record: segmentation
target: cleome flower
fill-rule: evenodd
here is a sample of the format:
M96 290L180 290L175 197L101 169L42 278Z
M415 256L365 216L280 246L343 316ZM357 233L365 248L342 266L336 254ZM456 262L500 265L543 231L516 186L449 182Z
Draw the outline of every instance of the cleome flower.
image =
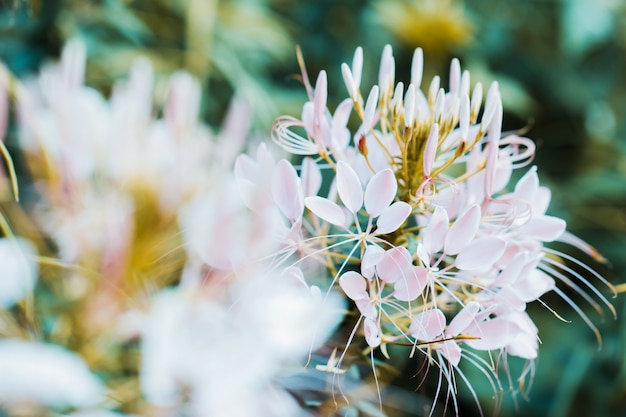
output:
M357 341L354 336L359 328L369 350L380 349L386 356L388 344L411 346L411 356L418 350L439 370L439 378L448 381L447 396L452 397L456 409L456 382L463 381L474 394L470 381L460 368L464 361L479 368L497 394L503 390L497 376L496 361L484 359L483 351L490 357L518 356L529 361L519 380L523 381L538 354L538 329L526 311L527 304L537 301L550 290L565 300L600 337L594 324L563 287L568 287L597 310L615 310L601 290L590 280L591 276L612 290L612 285L579 259L546 246L553 241L568 243L600 260L593 248L566 232L566 221L547 214L551 191L540 184L536 166L529 168L515 185L508 184L514 173L530 164L537 149L531 139L512 133L502 133L503 107L497 82L493 82L484 93L481 83L471 84L469 71L462 69L458 59L452 59L447 91L437 75L423 89L423 51L415 49L409 83L395 81L395 62L391 45L383 48L377 84L366 90L362 84L363 49L357 47L351 66L343 63L341 70L348 96L333 113L327 106L327 74L322 70L313 89L308 83L303 65L303 79L311 98L303 107L302 120L286 117L276 119L272 138L284 151L308 157L300 172L301 179L324 168L327 185L305 194L295 184L295 171L285 172L291 194L283 194L282 212L301 228L299 245L309 245L309 250L297 252L294 265L315 258L325 270L329 288L338 286L354 304L357 321L347 344ZM348 125L359 126L350 134L352 141L345 140ZM329 189L327 196L319 194L321 189Z

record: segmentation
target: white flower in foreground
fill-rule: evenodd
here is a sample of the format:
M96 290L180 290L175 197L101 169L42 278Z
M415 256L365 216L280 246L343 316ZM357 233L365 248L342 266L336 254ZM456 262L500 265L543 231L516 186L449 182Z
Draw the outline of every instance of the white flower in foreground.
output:
M22 299L32 290L37 278L37 266L34 261L35 251L34 247L27 241L22 239L14 239L4 238L0 240L0 308L9 308Z
M95 405L103 399L104 388L100 381L93 375L81 357L58 346L54 345L18 340L0 340L0 404L35 403L51 407L72 407L81 408Z
M286 273L248 275L230 287L222 297L215 299L180 289L165 290L155 297L142 340L141 384L144 395L151 404L162 408L180 407L188 402L192 415L219 417L276 417L301 415L300 407L276 380L293 366L303 366L306 355L326 339L335 326L340 315L334 313L344 308L332 294L323 301L313 295L309 289L296 280L290 280L293 270Z

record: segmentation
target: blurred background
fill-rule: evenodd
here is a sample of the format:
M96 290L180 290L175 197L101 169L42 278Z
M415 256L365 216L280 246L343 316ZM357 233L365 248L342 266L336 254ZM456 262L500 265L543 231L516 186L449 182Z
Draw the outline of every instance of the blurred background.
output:
M573 252L618 287L626 281L626 122L626 3L621 0L467 0L127 0L0 0L0 59L19 77L35 72L47 61L57 57L65 40L78 36L86 41L88 54L87 84L108 95L114 80L124 77L137 55L151 58L158 75L164 77L178 69L185 69L200 79L204 90L203 113L207 122L218 126L232 97L241 97L252 107L254 135L268 136L273 119L283 113L298 116L307 97L300 81L295 49L300 45L311 79L323 68L329 73L329 106L331 110L346 94L340 71L341 62L351 62L354 49L362 45L365 54L364 87L375 83L382 46L389 42L394 48L398 80L408 80L412 50L418 46L424 48L426 80L439 73L446 84L450 59L459 56L463 68L470 70L473 82L499 81L505 108L505 130L526 129L538 146L536 162L543 183L553 190L551 213L567 220L570 231L592 244L608 261L600 264L580 253ZM526 397L505 394L501 415L561 417L572 416L626 416L626 305L621 294L614 301L619 320L588 311L604 337L600 350L593 333L576 314L555 296L544 300L572 323L564 324L542 306L534 306L532 316L539 327L542 343L534 381ZM420 415L424 399L412 394L420 379L411 377L418 366L409 363L388 392L395 405L387 410L390 415ZM461 387L462 415L479 415L474 402ZM483 400L485 411L489 415L490 387L475 383L474 387ZM11 133L6 142L20 170L19 153ZM467 374L480 380L468 367Z

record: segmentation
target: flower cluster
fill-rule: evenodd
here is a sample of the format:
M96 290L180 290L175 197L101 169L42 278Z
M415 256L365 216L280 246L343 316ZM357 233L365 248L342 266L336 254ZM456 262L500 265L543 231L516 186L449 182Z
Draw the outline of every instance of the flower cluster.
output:
M546 214L551 196L550 189L540 185L536 167L530 165L535 152L534 142L513 132L502 133L503 108L497 82L492 83L485 92L480 82L471 87L469 71L462 71L459 60L452 60L447 91L437 75L422 92L423 54L420 48L414 51L409 83L395 82L395 61L389 44L382 52L377 84L365 91L361 87L363 51L357 48L351 65L343 64L341 69L348 96L332 113L327 106L327 72L320 72L313 88L302 70L310 100L303 107L301 119L286 116L276 119L272 140L285 150L303 158L299 176L294 168L280 170L291 176L279 197L289 199L296 222L291 234L300 238L288 245L299 254L295 264L314 258L322 261L332 280L357 307L358 324L369 348L387 352L387 345L412 345L411 356L418 350L431 361L450 384L449 395L454 393L455 372L465 377L458 365L464 360L480 368L498 391L495 365L480 355L480 350L504 359L509 355L528 360L527 372L538 353L538 330L525 308L551 290L573 307L597 334L597 329L572 298L556 282L579 294L598 309L602 303L613 312L611 303L588 279L591 275L610 287L602 277L580 261L546 246L547 242L560 241L573 245L599 259L593 248L568 233L564 220ZM319 180L325 177L331 185L320 192Z

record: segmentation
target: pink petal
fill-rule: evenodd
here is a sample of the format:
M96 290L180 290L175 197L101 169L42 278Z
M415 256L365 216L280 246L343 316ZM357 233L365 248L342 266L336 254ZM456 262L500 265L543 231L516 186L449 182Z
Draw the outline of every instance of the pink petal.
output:
M378 218L376 224L377 227L374 233L381 235L390 233L396 231L407 219L411 213L412 209L410 205L407 203L400 201L401 202L396 202L384 209L380 216Z
M397 188L397 183L392 170L388 168L375 174L369 181L365 190L365 206L366 210L371 217L378 217L382 212L386 208L391 204L396 196Z
M462 310L454 317L448 326L445 333L450 336L457 336L462 332L471 324L479 310L480 304L473 301L466 304Z
M407 249L401 246L397 246L387 251L376 267L379 276L384 282L393 283L400 279L403 275L405 270L411 267L412 265L411 255Z
M393 296L400 301L413 301L421 295L428 281L428 270L422 267L414 266L404 270L400 278L395 282Z
M452 366L456 366L459 364L461 356L461 349L458 345L455 340L448 340L440 344L439 348L444 357L447 359Z
M365 318L364 323L364 331L365 337L367 342L370 347L374 348L380 345L382 340L380 334L380 329L377 323L373 320L369 318Z
M519 331L519 328L509 321L500 318L496 318L482 323L467 330L468 335L477 337L480 339L468 340L464 342L471 347L478 350L491 350L503 348L510 343Z
M550 242L559 238L566 229L566 222L559 218L546 215L534 218L529 221L520 227L519 232L522 235L527 238L539 240L545 242Z
M436 309L431 309L418 314L413 317L411 323L409 330L410 335L416 339L422 341L431 341L441 336L445 327L446 321L445 317L442 311L435 308Z
M375 272L375 267L380 261L384 257L385 253L384 249L376 245L368 245L361 259L361 273L365 278L371 279Z
M301 178L303 186L303 192L305 197L317 195L321 187L322 182L322 178L321 171L314 159L310 157L305 157L302 162L302 169Z
M367 283L364 277L358 273L353 271L345 272L339 279L339 284L343 291L350 299L354 300L358 300L366 298L369 298L367 291Z
M439 139L439 126L436 122L432 126L425 146L423 158L423 170L425 176L430 177L432 168L435 160Z
M359 177L352 167L344 161L339 161L337 165L337 171L336 175L338 194L346 208L352 213L356 213L361 209L363 202L363 189Z
M504 253L506 246L506 242L501 238L489 236L477 239L473 241L458 254L454 264L460 269L467 270L486 269L491 267Z
M371 319L376 319L378 316L378 311L375 304L372 299L368 298L361 298L363 299L354 300L357 307L362 316Z
M276 164L272 181L272 194L276 203L283 214L293 222L301 216L304 208L302 184L293 166L287 160L283 159Z
M445 238L449 228L449 218L446 210L441 207L436 207L423 233L423 244L427 251L431 255L441 250L444 244Z
M481 218L481 211L479 206L475 204L468 208L454 223L451 227L445 239L444 249L447 254L453 255L459 253L475 236L478 230Z
M346 221L346 216L343 210L335 203L327 199L317 196L306 197L304 201L306 207L310 210L318 217L332 224L345 227Z

